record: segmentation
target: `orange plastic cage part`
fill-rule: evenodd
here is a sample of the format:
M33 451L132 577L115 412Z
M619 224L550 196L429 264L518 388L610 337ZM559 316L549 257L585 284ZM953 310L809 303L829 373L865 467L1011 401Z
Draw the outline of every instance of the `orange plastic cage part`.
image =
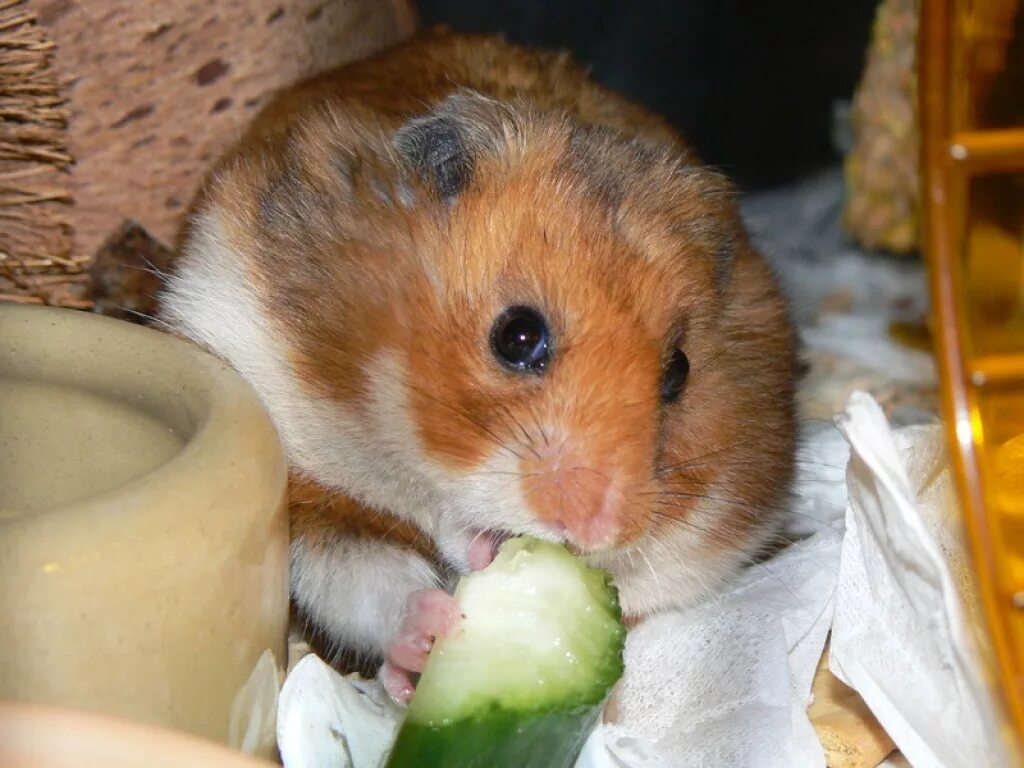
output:
M993 648L1006 711L1020 743L1024 738L1024 19L1019 0L923 0L919 52L919 85L922 134L924 243L929 265L936 349L943 389L943 408L978 588Z

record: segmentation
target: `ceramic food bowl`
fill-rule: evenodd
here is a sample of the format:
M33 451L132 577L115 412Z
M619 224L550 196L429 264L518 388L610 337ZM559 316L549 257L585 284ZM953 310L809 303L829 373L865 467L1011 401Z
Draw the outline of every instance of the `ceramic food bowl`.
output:
M210 742L176 732L82 712L23 704L0 703L0 764L8 768L79 768L83 766L102 766L106 768L266 768L273 768L273 763L247 756Z
M285 503L287 472L277 435L256 394L234 371L192 345L152 329L70 310L0 304L0 698L86 710L179 729L259 754L273 754L274 705L286 652L288 531Z

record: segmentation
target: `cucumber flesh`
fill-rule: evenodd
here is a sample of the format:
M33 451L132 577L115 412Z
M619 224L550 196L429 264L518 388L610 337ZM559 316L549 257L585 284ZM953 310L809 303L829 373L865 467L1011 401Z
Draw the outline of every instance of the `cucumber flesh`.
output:
M598 717L607 695L622 672L622 653L625 635L616 591L606 573L590 568L559 545L520 537L504 543L490 567L462 578L454 595L464 616L455 635L437 641L422 675L388 765L392 768L411 766L494 766L542 766L549 768L571 765Z

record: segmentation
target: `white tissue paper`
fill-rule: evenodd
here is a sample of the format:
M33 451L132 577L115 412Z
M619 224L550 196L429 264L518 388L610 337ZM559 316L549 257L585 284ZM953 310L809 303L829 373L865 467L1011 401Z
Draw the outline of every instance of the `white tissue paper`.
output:
M984 688L980 654L958 589L971 589L969 570L959 532L960 518L940 426L908 427L892 433L879 406L865 393L854 393L839 423L853 450L848 471L849 496L831 643L830 668L838 677L856 690L913 766L991 766L1007 764L988 690Z
M826 530L747 571L733 590L693 609L667 613L651 618L629 633L626 650L626 671L620 686L616 724L606 726L606 746L622 765L637 768L641 766L761 766L765 768L799 768L825 765L823 750L806 715L811 683L828 631L840 541L837 533Z
M994 721L969 648L969 634L948 567L965 568L956 538L956 514L938 427L910 427L891 433L880 409L868 395L854 394L840 423L855 457L844 475L849 447L834 426L819 423L805 428L790 531L797 541L768 560L749 568L729 590L698 606L650 618L630 632L625 651L626 670L615 697L614 721L599 725L586 744L576 768L679 768L683 766L748 766L752 768L824 768L824 753L806 714L813 676L831 627L833 671L860 693L914 766L1002 765L992 730ZM279 727L280 752L286 768L350 765L354 768L377 768L392 740L399 716L376 684L345 679L315 658L299 663L283 686ZM942 510L922 522L921 509Z
M286 768L368 768L382 765L395 738L402 711L393 703L376 680L366 681L354 674L344 678L313 653L302 658L290 672L281 691L277 729L279 751Z

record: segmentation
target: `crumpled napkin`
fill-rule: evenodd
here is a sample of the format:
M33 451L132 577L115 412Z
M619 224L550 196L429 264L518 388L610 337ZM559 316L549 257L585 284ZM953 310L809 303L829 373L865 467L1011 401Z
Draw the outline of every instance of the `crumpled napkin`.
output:
M814 672L821 655L830 622L840 538L834 531L822 531L804 542L793 545L779 555L746 571L739 583L723 595L690 610L670 612L650 618L630 633L625 652L626 671L619 687L616 722L605 726L605 742L611 754L629 768L696 766L824 767L824 753L806 714Z
M905 756L914 766L992 766L1008 764L989 690L985 687L984 658L985 650L972 630L975 623L964 609L975 604L969 566L962 542L959 512L940 425L909 427L892 433L880 408L866 393L854 393L839 423L853 450L847 474L849 495L831 641L830 670L859 693Z
M815 424L805 432L790 534L801 538L775 556L746 570L729 589L701 605L652 617L630 632L625 650L626 670L607 718L590 736L576 768L678 768L682 766L748 766L752 768L824 768L824 753L806 714L814 672L831 628L833 672L858 691L915 766L1003 765L990 702L978 676L976 657L969 652L970 632L951 573L968 574L957 539L954 501L938 427L911 427L891 433L880 409L868 395L856 393L840 421L848 446L834 426ZM355 768L378 768L400 717L373 683L345 679L314 658L297 666L283 685L278 732L282 758L287 768L351 765ZM841 470L851 447L854 455L845 476Z
M368 768L382 765L395 738L403 713L391 700L376 680L366 681L356 675L343 677L314 654L308 654L300 660L290 672L281 691L277 728L278 744L282 760L287 768Z

